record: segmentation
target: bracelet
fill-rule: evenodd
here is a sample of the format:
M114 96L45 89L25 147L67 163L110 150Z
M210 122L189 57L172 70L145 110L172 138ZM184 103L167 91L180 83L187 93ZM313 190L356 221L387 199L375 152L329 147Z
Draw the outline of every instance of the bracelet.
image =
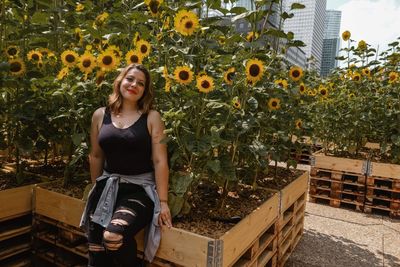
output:
M168 203L168 200L161 199L159 200L161 204L162 201L163 202Z

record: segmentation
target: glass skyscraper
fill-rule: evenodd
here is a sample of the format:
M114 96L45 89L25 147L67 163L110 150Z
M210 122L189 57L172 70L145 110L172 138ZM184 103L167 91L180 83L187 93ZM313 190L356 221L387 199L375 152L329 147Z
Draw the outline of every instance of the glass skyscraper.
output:
M326 10L325 27L323 46L322 60L321 69L321 76L325 77L329 74L331 70L338 66L338 62L335 58L338 54L340 46L340 31L341 15L341 11L331 10Z
M294 17L286 20L284 26L284 31L286 32L290 31L294 33L294 39L303 41L306 45L303 49L309 59L308 63L308 67L315 70L319 73L321 68L322 54L324 31L326 0L285 0L285 10L289 13L294 13ZM293 3L300 3L306 6L304 9L297 9L290 11L290 8Z

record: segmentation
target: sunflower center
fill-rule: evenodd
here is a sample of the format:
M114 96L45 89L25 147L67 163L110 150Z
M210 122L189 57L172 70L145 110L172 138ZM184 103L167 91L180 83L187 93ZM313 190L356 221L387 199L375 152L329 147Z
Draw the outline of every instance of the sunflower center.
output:
M271 106L273 107L277 107L278 104L277 101L272 101Z
M14 62L10 64L10 71L16 73L20 71L21 71L22 67L22 65L18 62Z
M89 59L85 59L82 63L83 67L87 68L91 66L91 60Z
M133 55L130 57L130 61L133 63L138 63L139 61L139 59L137 55Z
M326 90L322 89L324 90L321 90L321 95L326 95L327 91L326 93Z
M12 56L16 55L17 53L17 49L13 47L12 47L8 49L7 53Z
M65 58L67 62L72 63L75 61L75 56L74 56L70 54L68 54Z
M292 75L294 78L298 78L300 76L300 72L298 70L294 70L292 73Z
M304 91L305 87L304 86L300 86L300 91Z
M185 24L185 28L187 29L191 29L193 26L193 22L189 20L189 22L188 20Z
M179 78L182 80L188 80L189 78L189 73L186 71L180 71L179 74Z
M395 80L396 76L394 75L390 75L389 80L391 81Z
M254 64L250 66L249 71L250 75L254 77L258 76L260 72L260 67L258 65Z
M149 7L150 9L153 14L157 14L158 12L159 2L157 1L152 0L151 2L150 0Z
M113 60L111 56L105 56L102 60L102 61L104 65L108 65L112 64Z
M357 81L361 78L359 76L355 76L354 79L355 80Z
M32 57L33 60L39 60L40 59L38 54L33 54Z
M227 74L227 77L228 81L232 81L234 77L235 73L233 72L231 72Z
M146 45L142 45L140 49L141 53L145 54L148 50L147 46Z
M202 89L203 88L207 89L210 88L211 85L209 81L205 80L201 82Z

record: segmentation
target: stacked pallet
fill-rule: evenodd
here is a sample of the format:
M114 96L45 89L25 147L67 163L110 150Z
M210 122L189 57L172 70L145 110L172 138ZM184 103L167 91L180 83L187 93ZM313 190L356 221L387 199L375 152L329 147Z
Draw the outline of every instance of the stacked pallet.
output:
M388 164L371 162L367 175L367 182L366 199L364 211L368 213L374 212L384 214L394 218L400 217L400 165Z
M311 138L306 136L304 136L300 138L294 137L292 137L292 142L296 143L296 147L291 148L290 154L290 158L294 160L299 164L310 165L313 153L322 149L322 145L319 143L314 142L316 141L311 140Z
M337 208L341 207L350 208L361 212L363 209L365 194L365 175L358 173L343 172L330 170L326 170L313 167L310 174L310 187L309 191L310 197L310 202L326 204Z
M32 186L24 186L22 187L5 190L0 192L0 219L0 266L30 266L31 233L32 215L31 216L32 206Z
M289 186L283 189L280 194L281 195L280 208L280 215L278 221L278 234L277 238L278 242L278 266L284 266L286 262L296 247L301 238L303 232L306 201L308 178L308 172L305 172Z
M34 231L33 235L34 241L33 253L35 257L36 264L40 266L87 266L87 256L88 250L86 238L81 230L72 226L68 225L40 215L36 215L34 219Z

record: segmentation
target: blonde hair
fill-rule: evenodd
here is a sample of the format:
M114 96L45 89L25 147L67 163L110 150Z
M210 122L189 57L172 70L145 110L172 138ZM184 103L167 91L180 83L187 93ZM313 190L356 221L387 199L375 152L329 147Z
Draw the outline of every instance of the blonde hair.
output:
M122 81L131 69L136 69L144 73L145 77L145 89L143 95L138 102L138 109L143 113L148 113L153 107L154 96L154 92L151 83L151 79L149 71L142 65L134 63L129 65L123 69L114 81L113 86L113 93L109 96L108 103L108 107L112 113L117 114L121 112L122 106L122 96L120 90L120 86Z

